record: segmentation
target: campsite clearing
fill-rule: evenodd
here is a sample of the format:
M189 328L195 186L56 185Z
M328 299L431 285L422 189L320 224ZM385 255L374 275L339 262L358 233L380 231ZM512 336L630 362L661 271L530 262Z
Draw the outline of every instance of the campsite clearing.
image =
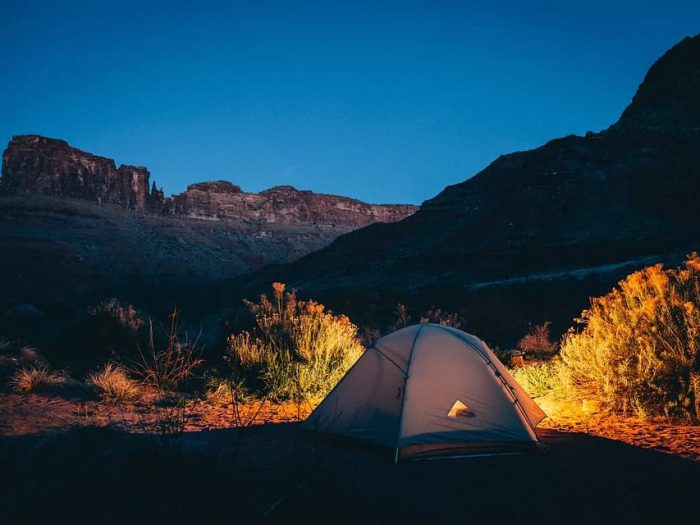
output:
M408 523L450 523L454 516L468 514L471 522L564 523L624 523L659 522L692 523L696 516L692 503L700 470L700 427L684 427L686 445L694 448L695 462L682 458L681 442L667 439L677 426L648 423L635 427L635 440L646 434L647 441L635 446L585 433L548 429L538 431L547 448L544 452L512 456L406 461L395 466L385 452L356 442L321 439L292 423L256 425L245 428L223 428L229 406L200 405L184 432L167 438L141 433L136 425L123 433L117 411L92 401L82 402L32 395L4 394L1 399L0 465L10 482L0 494L0 506L7 515L33 521L49 518L62 522L79 515L92 522L127 522L133 520L154 522L263 522ZM101 413L112 426L85 426L84 411ZM205 414L220 413L222 428L207 430L201 425ZM32 414L23 427L12 430L6 419L15 419L18 413ZM611 418L609 428L625 428ZM663 443L670 450L649 450ZM39 497L44 505L32 505ZM147 407L125 409L146 411ZM63 497L70 486L70 498Z

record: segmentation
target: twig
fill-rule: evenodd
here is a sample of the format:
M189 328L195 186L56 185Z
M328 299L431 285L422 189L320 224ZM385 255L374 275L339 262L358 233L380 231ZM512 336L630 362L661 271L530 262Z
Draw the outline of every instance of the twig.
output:
M262 517L264 518L268 517L271 513L275 511L278 506L282 503L290 496L301 488L310 481L311 477L308 477L290 490L284 494L279 498L273 502L263 514Z

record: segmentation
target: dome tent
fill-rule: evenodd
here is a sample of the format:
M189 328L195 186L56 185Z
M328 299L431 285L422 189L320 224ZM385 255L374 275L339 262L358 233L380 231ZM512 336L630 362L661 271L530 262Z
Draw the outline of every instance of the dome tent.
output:
M546 415L517 383L484 342L474 336L453 328L435 324L420 324L401 329L382 338L369 348L312 413L304 424L308 428L349 437L392 449L395 453L395 459L438 454L468 454L528 448L539 442L534 428Z

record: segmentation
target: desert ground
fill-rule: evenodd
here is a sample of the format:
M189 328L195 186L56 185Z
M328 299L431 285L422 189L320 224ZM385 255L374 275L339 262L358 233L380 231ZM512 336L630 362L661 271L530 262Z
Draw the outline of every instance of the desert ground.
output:
M137 403L118 406L104 404L79 387L45 394L20 394L7 391L0 396L0 465L5 483L0 498L8 522L37 521L100 523L148 522L153 523L241 522L246 523L453 523L457 518L474 523L629 523L658 522L695 523L697 513L693 504L700 467L700 427L591 413L571 404L563 406L547 399L538 400L551 416L540 425L541 451L523 455L411 461L393 465L390 453L344 440L331 439L303 430L298 422L306 417L311 405L254 403L238 407L224 401L196 400L176 405L152 395Z

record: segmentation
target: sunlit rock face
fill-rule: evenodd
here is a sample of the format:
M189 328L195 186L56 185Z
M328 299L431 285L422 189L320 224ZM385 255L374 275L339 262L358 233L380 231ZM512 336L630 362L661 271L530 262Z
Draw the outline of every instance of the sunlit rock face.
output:
M166 198L154 183L149 189L149 173L146 168L123 165L117 168L113 160L84 152L70 146L64 141L34 135L14 136L3 155L2 190L5 195L32 194L74 198L115 205L128 209L180 217L214 220L228 220L247 223L332 226L347 231L376 222L393 222L404 218L416 211L417 207L409 205L373 205L349 198L297 190L291 186L277 186L259 193L246 193L238 186L226 181L203 182L190 185L185 192Z
M64 141L33 135L14 136L3 155L2 178L2 189L4 194L16 194L31 193L49 196L59 196L89 200L101 203L108 203L135 210L144 211L158 207L157 200L163 195L149 193L149 173L146 168L123 165L117 168L113 160L81 151L71 147Z
M297 190L291 186L276 186L259 193L245 193L237 186L225 181L191 184L184 193L173 196L168 208L172 214L207 219L227 219L251 222L298 225L303 224L332 225L344 227L359 228L375 222L392 222L402 219L416 211L417 207L408 205L373 205L349 198Z

